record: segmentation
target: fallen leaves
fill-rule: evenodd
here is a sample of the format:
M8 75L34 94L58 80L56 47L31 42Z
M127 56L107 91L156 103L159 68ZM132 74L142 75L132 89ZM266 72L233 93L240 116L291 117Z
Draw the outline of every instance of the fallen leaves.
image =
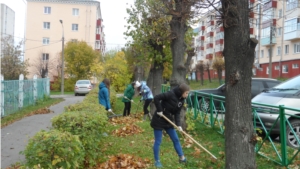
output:
M113 135L121 137L125 137L131 135L137 134L142 132L143 130L139 127L134 124L128 123L130 124L128 124L124 126L119 129L114 130L112 133Z
M150 165L150 160L148 159L144 159L128 154L118 154L120 155L112 156L111 156L109 160L101 164L96 168L99 169L121 169L119 168L133 169L148 168Z
M142 114L135 114L133 115L132 115L124 117L116 117L109 119L109 121L111 124L117 126L115 125L122 124L131 124L136 122L141 121L142 117Z

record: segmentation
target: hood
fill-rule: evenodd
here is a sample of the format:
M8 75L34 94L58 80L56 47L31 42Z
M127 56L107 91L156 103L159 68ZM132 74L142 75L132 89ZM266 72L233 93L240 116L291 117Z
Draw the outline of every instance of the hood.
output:
M273 105L277 105L280 100L282 100L282 97L277 97L271 96L260 94L258 95L252 99L252 102L260 103L265 104Z
M142 87L146 86L146 82L145 81L141 81L141 87L144 88Z
M101 83L99 88L102 89L102 88L106 88L106 86L103 82Z
M178 98L180 98L181 97L183 93L178 86L174 88L173 91Z

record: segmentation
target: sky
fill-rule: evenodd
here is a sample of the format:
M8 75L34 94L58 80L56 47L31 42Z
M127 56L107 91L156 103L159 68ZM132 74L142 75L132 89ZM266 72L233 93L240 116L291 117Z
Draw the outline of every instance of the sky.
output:
M101 2L100 3L102 16L103 20L105 37L106 45L107 50L115 49L119 49L124 46L126 42L125 37L123 34L126 30L124 26L126 23L125 17L127 17L126 8L133 4L135 0L97 0ZM8 6L15 11L15 40L20 41L24 36L25 31L26 9L26 0L0 0L0 2Z

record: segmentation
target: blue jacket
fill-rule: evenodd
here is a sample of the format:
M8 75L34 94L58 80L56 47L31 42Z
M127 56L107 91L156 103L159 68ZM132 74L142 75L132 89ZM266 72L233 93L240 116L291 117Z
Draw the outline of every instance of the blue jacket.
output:
M109 93L108 89L104 83L103 82L99 84L99 90L98 94L99 104L103 105L106 109L106 110L111 109L110 100Z
M153 95L151 89L147 86L145 81L142 81L141 84L141 88L140 92L142 96L141 100L144 100L153 99Z

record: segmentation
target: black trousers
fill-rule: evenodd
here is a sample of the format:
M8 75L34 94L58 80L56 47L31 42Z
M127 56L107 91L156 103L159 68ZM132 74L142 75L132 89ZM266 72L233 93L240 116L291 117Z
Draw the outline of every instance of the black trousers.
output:
M123 113L123 116L129 116L130 115L131 103L132 102L124 102L125 105Z
M147 99L146 101L145 99L144 108L143 106L144 114L144 115L149 114L148 106L149 106L152 101L152 99Z

